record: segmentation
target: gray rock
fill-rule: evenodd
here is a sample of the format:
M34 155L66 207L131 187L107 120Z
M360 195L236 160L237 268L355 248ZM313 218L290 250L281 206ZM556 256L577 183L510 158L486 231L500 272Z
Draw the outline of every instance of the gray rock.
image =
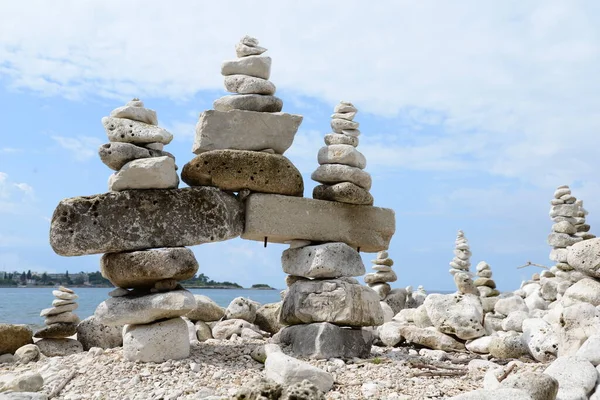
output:
M564 204L562 205L556 205L551 208L550 215L551 219L559 216L564 217L577 217L579 210L579 205L575 204Z
M492 336L484 336L468 342L466 344L466 349L472 352L483 354L489 354L489 347L494 337Z
M349 205L341 203L286 196L259 194L252 194L246 200L246 222L242 238L263 242L266 236L268 242L277 243L283 243L297 239L308 240L318 242L343 242L364 252L375 252L387 249L392 235L395 231L395 216L393 210L374 207ZM352 214L352 218L347 217Z
M333 118L330 123L333 131L335 133L341 134L344 130L354 130L358 129L359 125L359 123L358 122L345 119L343 119Z
M222 149L251 150L256 151L267 149L272 149L278 154L282 154L291 146L295 135L302 121L303 116L278 112L271 113L235 110L225 112L213 110L209 110L202 113L196 126L196 133L195 140L192 150L196 155L208 151Z
M379 304L379 296L369 288L357 284L349 283L341 279L331 280L299 281L291 285L283 302L280 319L282 323L289 325L318 322L330 322L338 325L355 326L374 326L383 324L383 312Z
M231 398L233 400L274 400L281 399L281 397L283 390L281 385L269 379L261 378L246 383L240 388L237 391Z
M397 289L392 289L385 299L384 301L391 307L395 314L399 313L403 309L405 308L406 303L407 293L404 288L395 288Z
M45 322L46 325L49 325L57 323L65 323L78 324L80 321L79 317L75 314L71 312L66 312L56 315L54 315L46 317Z
M259 332L258 328L254 325L244 320L240 319L227 319L229 320L220 321L215 324L212 329L212 334L215 339L229 339L231 336L236 335L241 336L243 329L250 329L256 332Z
M250 94L244 95L227 95L218 99L213 102L213 108L217 111L225 112L235 110L251 111L267 113L276 113L281 111L283 106L283 102L280 98L273 96Z
M548 236L547 242L550 246L557 247L562 247L562 248L566 247L571 246L583 240L582 238L576 236L572 236L564 233L553 233Z
M41 311L40 316L44 317L47 316L52 316L60 314L67 312L73 311L78 308L78 304L74 303L72 304L71 304L44 309Z
M267 51L267 49L259 46L249 46L245 44L239 42L236 46L236 55L239 57L246 57L250 56L259 55Z
M319 359L339 358L350 359L355 357L364 359L370 356L372 343L374 338L371 332L364 329L358 329L342 328L330 323L325 322L323 323L318 323L290 326L282 329L279 335L280 342L291 347L292 353L298 357L305 357Z
M104 254L100 261L100 270L103 276L116 286L123 288L152 288L157 282L167 279L173 279L177 281L182 281L192 278L198 270L198 263L192 251L184 247L172 247L128 252Z
M373 205L374 200L371 194L366 190L350 182L343 182L333 185L318 185L313 190L313 198L323 200L332 201L350 204L363 205Z
M553 232L559 233L563 233L571 235L576 233L578 231L577 230L574 225L573 225L567 221L560 221L562 222L555 223L551 228Z
M365 283L369 285L373 284L389 282L394 282L397 280L397 276L393 270L385 272L378 271L374 273L370 273L365 275L364 279Z
M354 147L357 147L359 143L359 139L356 137L343 134L331 133L325 135L324 140L326 145L334 145L339 144L350 145Z
M340 101L340 103L336 105L334 109L334 113L356 113L358 110L354 107L352 103L345 101Z
M409 343L413 343L433 349L447 351L464 351L465 349L464 345L450 336L440 332L435 328L432 327L428 328L419 328L415 326L407 325L399 325L399 334Z
M131 161L145 158L166 156L175 159L173 155L167 152L156 150L152 150L129 143L112 143L103 144L98 151L101 161L110 168L116 171L120 170L125 165Z
M105 349L120 347L123 345L123 340L122 331L123 325L112 326L104 325L97 320L95 316L90 316L79 323L77 327L77 339L81 342L84 351L88 351L94 347Z
M77 295L72 292L68 292L60 290L53 290L52 292L53 296L59 299L66 300L74 300L78 298L78 295Z
M327 164L341 164L362 169L366 168L366 159L363 154L359 152L356 148L351 145L337 144L335 145L326 146L321 148L318 153L318 162L320 165Z
M44 382L43 377L38 373L28 373L16 376L11 374L0 377L0 392L36 392L42 389Z
M469 273L459 272L454 274L453 279L457 288L459 293L463 294L480 295L480 293L478 289L473 282Z
M187 318L194 322L199 321L208 322L217 321L224 317L225 313L225 309L221 307L211 299L207 296L201 295L194 295L195 301L195 308L186 315Z
M225 311L225 319L241 319L253 324L256 318L257 307L253 302L248 299L241 297L237 297L231 301L229 305Z
M177 190L160 190L126 191L86 197L77 197L61 201L54 212L50 232L50 243L56 253L65 256L73 256L91 254L110 253L161 247L180 247L225 240L239 236L243 228L243 205L231 195L211 187L202 187ZM120 234L113 234L117 226Z
M77 330L77 325L70 323L56 323L47 326L35 332L34 335L35 338L65 338L76 334Z
M498 296L495 296L491 297L485 297L481 298L482 305L484 312L485 313L489 313L494 311L495 305L499 299L499 297Z
M103 117L102 122L110 142L120 142L140 144L145 144L157 142L164 144L168 144L173 140L173 135L166 130L157 126L122 118Z
M431 321L435 327L443 333L452 334L463 340L473 339L485 335L485 331L483 325L483 309L478 296L472 295L451 294L447 295L435 294L431 294L425 300L424 305Z
M473 391L456 396L448 398L448 400L534 400L527 392L519 389L505 388L501 389L488 390L482 389Z
M568 306L580 302L589 303L595 306L600 305L600 282L591 278L585 278L570 286L565 292L561 301L563 305Z
M178 317L183 316L190 312L195 307L196 303L193 294L186 290L178 290L169 292L152 294L132 295L114 298L110 298L99 305L94 314L97 321L105 325L114 326L129 324L148 324L158 320Z
M152 125L158 125L157 113L153 110L144 107L142 102L140 106L138 102L132 101L127 103L125 106L119 107L111 111L110 117L117 118L122 118L136 121L141 122Z
M265 373L267 378L272 380L281 385L286 386L302 382L305 378L318 387L320 391L327 392L333 387L334 379L332 375L303 361L293 358L282 353L272 353L267 356L265 364Z
M281 260L283 271L290 275L299 276L309 278L328 278L349 277L362 276L365 272L365 268L360 255L356 250L344 243L328 243L285 250L282 255Z
M172 158L164 156L165 157L157 157L134 160L128 163L120 170L109 177L108 190L116 192L125 190L138 189L176 189L179 184L179 178L176 172L175 162Z
M40 351L38 347L34 344L28 344L21 347L15 352L14 356L15 360L23 364L26 364L33 361L37 361L40 355Z
M500 359L517 358L528 355L529 353L527 345L522 342L520 334L517 336L495 336L489 345L489 351L492 356Z
M57 299L52 302L52 306L55 307L72 304L74 304L77 302L73 300L67 300Z
M387 283L378 283L370 285L370 288L376 292L379 296L380 300L385 300L387 296L391 291L391 286ZM384 303L391 309L393 314L398 314L391 307L388 303Z
M495 306L494 311L505 316L514 311L523 311L528 312L529 310L523 299L519 296L510 296L512 297L502 298L497 301Z
M258 78L244 75L237 74L226 76L224 80L225 88L228 92L243 94L255 94L272 95L275 93L276 89L275 85L271 82L265 79Z
M181 318L174 318L154 323L143 325L126 325L123 330L123 354L126 359L130 361L135 361L161 363L170 360L174 360L183 359L189 357L190 351L190 341L188 335L188 328L186 322Z
M261 330L274 334L280 331L284 326L280 323L279 318L282 302L276 303L270 303L262 305L256 312L256 318L254 322Z
M41 339L35 343L38 347L41 353L47 357L53 357L58 356L62 357L78 353L83 352L83 348L81 343L77 340L64 338L60 338L58 339Z
M600 238L599 238L582 241L574 245L567 249L567 254L566 261L575 269L595 278L600 278Z
M328 184L336 184L342 182L349 182L366 190L370 190L372 182L371 177L368 173L358 168L340 164L325 164L320 166L312 173L311 178L319 183Z
M258 78L269 79L271 70L271 65L272 61L270 57L266 56L248 56L236 60L226 61L223 62L221 68L221 74L225 76L236 75L245 75Z
M587 398L596 385L598 373L592 364L587 360L576 357L559 357L543 372L545 374L557 380L559 386L557 399L577 399L582 397Z
M209 339L213 339L211 327L206 323L202 321L198 321L195 323L196 335L196 339L201 342L203 342Z
M33 343L33 338L32 340L33 332L27 325L7 324L0 324L0 355L5 354L13 354L16 350L25 345Z

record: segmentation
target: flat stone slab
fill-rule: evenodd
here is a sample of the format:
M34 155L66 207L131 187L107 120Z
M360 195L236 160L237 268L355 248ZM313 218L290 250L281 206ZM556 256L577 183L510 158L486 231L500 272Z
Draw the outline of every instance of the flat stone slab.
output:
M395 231L395 214L393 210L384 208L354 205L304 198L264 194L252 194L246 200L246 216L245 229L241 236L245 239L263 242L266 237L268 242L277 243L284 243L294 240L305 240L319 242L343 242L363 252L377 252L388 249L390 240Z
M149 189L176 189L179 184L179 178L177 173L174 159L166 156L157 157L138 159L131 161L123 166L120 170L109 177L108 186L108 191L115 191Z
M104 117L102 122L110 142L122 142L140 144L157 143L168 144L173 140L173 135L164 129L157 126L122 118Z
M356 250L344 243L328 243L320 245L308 246L298 248L287 249L283 253L281 259L283 271L290 275L299 276L309 278L327 278L350 277L361 276L365 274L365 268L360 255Z
M45 327L39 330L34 333L34 337L39 338L66 338L73 335L77 333L77 325L70 323L56 323Z
M257 112L271 113L280 112L283 106L283 101L279 98L275 96L259 95L247 94L249 95L227 95L218 99L213 102L213 107L216 111L220 111L224 112L234 110L256 111Z
M232 195L211 187L183 188L185 189L130 191L116 192L84 197L69 198L61 201L54 212L50 232L50 244L56 253L63 256L72 256L140 250L151 248L192 246L205 243L227 240L239 236L243 229L243 205Z
M374 200L371 194L365 189L350 182L342 182L332 185L318 185L313 190L313 198L323 200L340 202L349 204L364 205L373 205Z
M221 149L253 150L258 151L266 149L272 149L278 154L282 154L291 146L295 135L302 121L303 116L279 112L274 113L234 110L225 112L213 110L207 110L202 113L196 127L195 141L192 150L196 155L207 151Z

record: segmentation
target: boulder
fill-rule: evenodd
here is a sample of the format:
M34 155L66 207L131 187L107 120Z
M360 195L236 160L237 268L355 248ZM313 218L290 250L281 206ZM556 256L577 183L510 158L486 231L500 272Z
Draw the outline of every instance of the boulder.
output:
M106 349L121 347L123 343L123 338L122 333L123 325L111 326L105 325L99 322L95 316L91 316L81 321L77 326L77 338L79 342L81 342L84 351L88 351L94 347Z
M89 254L110 253L161 247L179 247L226 240L239 236L243 229L243 206L234 196L210 187L201 187L176 190L137 190L109 193L86 197L78 197L62 200L54 211L50 232L50 244L56 253L63 256L76 256ZM116 228L120 234L114 234Z
M301 174L291 161L282 155L256 151L223 149L204 152L197 156L184 166L182 173L182 180L190 186L214 186L223 190L236 192L246 189L254 192L286 195L291 196L303 196L304 184Z
M283 106L283 102L280 98L273 96L250 94L241 95L227 95L218 99L213 102L213 107L215 111L225 112L234 110L251 111L266 113L277 113L281 111Z
M291 248L284 251L281 258L282 268L284 272L290 275L299 276L309 278L332 278L361 276L365 274L365 268L361 256L355 249L344 243L327 243L319 245L314 245L296 248Z
M413 316L413 321L416 326L420 328L423 328L430 327L434 326L428 314L427 309L425 305L420 305L422 306L417 307L414 312L412 318Z
M202 113L196 126L196 135L192 150L193 154L200 154L207 151L222 149L249 150L258 151L266 149L273 149L276 154L283 154L291 145L303 118L303 116L278 112L263 112L236 110L227 111L207 110ZM247 104L252 103L256 106L256 99L240 98L236 104L243 102ZM260 102L266 102L263 98Z
M566 262L577 270L595 278L600 278L600 238L591 239L582 241L573 245L567 249L567 253Z
M401 325L399 328L400 335L409 343L413 343L433 349L448 351L464 351L465 349L464 345L450 336L440 332L436 329L432 327L430 328L420 328L409 325Z
M523 343L528 347L530 353L534 359L540 362L547 362L553 360L556 356L558 352L559 342L559 338L557 333L549 323L542 319L538 318L530 318L524 320L522 324L523 333L522 338Z
M246 321L250 323L254 323L256 316L257 308L255 304L248 299L241 297L237 297L231 301L229 305L225 311L225 319L241 319Z
M207 296L201 295L194 295L195 301L195 307L187 314L185 316L192 321L196 322L197 321L209 322L216 321L220 320L225 314L225 310Z
M334 379L332 375L324 371L305 362L286 355L282 353L276 352L267 355L265 363L265 373L267 378L272 380L281 385L286 386L301 382L306 379L313 383L323 392L327 392L333 387Z
M473 295L451 294L447 295L437 294L431 294L426 299L424 303L428 316L435 327L442 332L455 335L459 338L465 340L474 339L485 335L485 331L483 325L483 309L478 296Z
M152 288L157 282L167 279L173 279L177 281L182 281L192 278L198 270L198 263L192 251L184 247L172 247L117 253L104 254L100 261L100 271L102 275L117 287L126 288Z
M587 398L596 385L598 373L592 364L587 360L571 356L557 358L543 373L557 380L559 385L557 399L572 399Z
M183 359L189 357L190 351L190 343L187 324L182 318L174 318L150 324L142 325L126 325L123 330L123 353L125 358L130 361L135 361L161 363L170 360Z
M600 282L591 278L584 278L571 286L566 290L561 300L561 301L564 306L568 306L580 302L588 303L594 306L600 306Z
M41 353L47 357L53 357L58 356L62 357L78 353L83 352L83 348L82 344L78 341L73 339L61 338L59 339L41 339L35 343L38 347Z
M517 374L509 375L507 379L501 382L500 388L510 388L522 390L530 395L533 400L552 400L556 399L559 387L558 381L552 377L543 373L526 371Z
M33 343L33 338L32 340L33 332L27 325L0 324L0 355L5 354L13 354L16 350L25 345Z
M168 144L172 141L173 135L164 129L157 126L144 123L123 118L103 117L102 122L110 142L121 142L139 144L159 143Z
M108 190L112 192L117 192L125 190L140 189L176 189L179 184L179 178L176 171L174 159L163 155L162 157L156 157L139 159L131 161L123 166L120 170L109 177L108 186Z
M280 331L284 326L280 323L279 318L280 311L282 302L272 303L265 304L258 308L256 312L256 318L254 322L261 330L274 334Z
M371 189L372 181L370 174L362 170L362 169L341 164L325 164L320 166L311 174L311 179L322 184L334 185L340 182L349 182L367 191Z

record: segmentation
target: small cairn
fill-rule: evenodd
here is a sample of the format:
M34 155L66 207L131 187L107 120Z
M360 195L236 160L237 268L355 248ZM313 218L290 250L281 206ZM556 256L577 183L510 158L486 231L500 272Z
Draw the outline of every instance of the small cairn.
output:
M353 121L358 110L350 102L342 101L335 107L331 122L331 127L333 131L325 136L325 146L320 149L318 155L318 162L320 166L313 172L311 179L322 184L317 186L313 189L313 198L323 200L334 201L351 204L364 205L372 205L374 201L372 196L369 192L372 182L370 175L364 171L366 164L366 157L356 149L359 142L358 138L360 134L358 122Z
M581 237L584 240L592 239L596 237L594 234L589 233L590 225L586 223L585 217L588 215L588 211L583 207L583 200L576 200L575 204L579 206L579 210L577 213L577 217L575 217L575 222L574 226L576 230L575 236Z
M455 283L459 292L463 294L474 294L479 295L479 293L472 281L472 274L469 269L471 265L470 260L471 254L470 247L463 231L459 229L455 243L454 257L450 264L451 268L449 272L454 278Z
M364 280L367 285L376 292L377 292L381 301L384 301L392 289L388 282L394 282L398 279L396 273L392 270L393 260L389 256L387 251L382 251L377 254L377 258L371 262L374 264L373 268L376 272L365 275Z
M477 279L473 282L479 292L480 297L494 297L500 294L498 290L496 290L496 285L492 277L492 271L490 265L484 261L480 261L476 267Z
M80 321L79 317L72 312L78 308L76 301L78 295L72 290L61 286L56 290L51 291L55 298L52 304L52 308L45 309L41 311L40 316L45 317L45 323L46 327L41 329L34 333L34 337L42 339L36 343L42 353L47 356L67 355L83 351L83 347L81 343L76 340L67 338L77 333L77 325Z
M552 227L552 232L548 237L547 243L553 247L549 259L556 262L553 272L557 270L567 272L574 270L567 262L568 247L583 240L583 237L577 235L577 228L574 226L579 223L580 226L585 225L585 210L581 210L583 203L577 203L577 199L572 195L571 190L566 184L558 187L554 193L554 197L551 201L551 209L549 214L554 224ZM578 216L583 214L583 218Z
M175 158L172 154L163 151L164 146L172 141L173 135L164 129L159 127L156 112L144 107L144 103L135 97L124 106L114 109L108 117L102 118L102 123L108 135L109 143L102 145L99 150L99 155L103 163L115 172L109 177L108 186L109 191L115 192L132 189L173 189L178 187L179 180Z

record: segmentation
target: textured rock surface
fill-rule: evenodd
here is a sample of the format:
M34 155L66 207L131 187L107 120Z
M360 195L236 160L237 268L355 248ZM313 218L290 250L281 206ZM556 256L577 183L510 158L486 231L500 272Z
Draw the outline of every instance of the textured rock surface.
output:
M108 135L109 141L114 142L121 142L141 144L156 143L169 144L173 138L172 134L164 129L157 126L122 118L104 117L102 123Z
M600 282L591 278L585 278L578 281L567 289L561 301L563 305L568 306L580 302L589 303L595 306L600 306Z
M343 242L364 252L376 252L387 249L391 238L395 231L395 214L393 210L378 207L360 206L303 198L276 195L252 194L246 200L246 225L241 238L262 241L267 237L268 242L281 243L297 239L326 242Z
M282 302L276 303L270 303L262 305L256 312L256 318L254 322L261 330L274 334L280 331L284 326L280 323L279 318Z
M225 87L228 92L243 94L257 94L272 95L275 93L276 89L275 85L271 82L267 80L249 76L237 74L238 75L230 75L225 77L224 82Z
M207 296L203 295L194 295L195 301L195 307L188 314L184 315L189 319L194 322L199 321L207 322L216 321L220 320L225 314L225 310Z
M431 294L426 299L424 303L428 315L434 326L444 333L455 335L464 340L473 339L483 336L485 333L483 326L483 309L478 296L472 295L451 294L447 295L437 294Z
M182 247L173 247L127 252L103 254L100 263L100 270L103 276L117 287L125 288L146 287L153 287L156 282L167 279L174 279L178 281L182 281L193 277L198 269L198 264L192 250Z
M90 316L79 323L77 327L77 339L82 345L84 351L88 351L91 348L96 347L106 349L118 347L121 347L123 343L122 331L123 325L113 326L107 326L97 321L95 316Z
M558 381L559 387L557 399L567 399L586 398L594 388L596 384L598 373L592 364L587 360L572 356L568 357L559 357L543 372ZM574 394L582 396L583 397L575 397Z
M344 243L328 243L320 245L315 245L285 250L282 255L281 259L283 271L290 275L300 276L308 278L336 278L344 276L349 277L362 276L365 272L365 268L360 255L356 250Z
M473 391L449 398L449 400L534 400L528 393L524 391L519 389L509 388L501 388L503 389L488 390L482 389Z
M326 145L343 144L350 145L354 147L357 147L359 143L358 137L351 136L343 134L330 133L325 136L324 140Z
M63 338L71 336L77 333L77 326L73 324L67 323L54 323L56 324L51 324L35 332L34 335L35 338Z
M164 156L160 157L145 158L131 161L122 167L122 169L110 176L108 183L108 190L117 192L119 191L137 189L176 189L179 184L179 179L173 158Z
M304 189L303 179L297 168L285 157L280 155L254 151L230 150L215 150L201 153L184 166L182 173L182 180L190 186L215 186L228 191L239 191L247 188L253 192L280 194L291 196L302 196Z
M110 168L116 171L120 170L125 165L131 161L145 158L166 156L174 159L174 156L170 153L159 150L154 150L128 143L118 143L115 142L104 144L99 148L98 153L102 162Z
M255 303L246 298L241 297L237 297L232 300L225 311L225 319L241 319L246 321L253 324L256 318L257 307Z
M241 74L264 79L269 79L270 75L272 59L267 56L248 56L236 60L224 61L221 68L221 74L225 76Z
M61 338L59 339L42 339L36 342L36 346L37 345L41 353L47 357L52 357L59 356L61 357L82 352L83 350L82 344L78 341L73 339Z
M341 182L350 182L368 191L371 189L372 181L371 176L366 172L358 168L340 164L325 164L320 166L311 174L311 179L323 184L335 184Z
M314 188L313 193L313 198L322 200L333 201L351 204L362 205L373 205L374 200L371 194L366 190L350 182L344 182L333 185L319 185Z
M575 269L595 278L600 278L600 238L596 238L583 241L573 245L567 251L567 263Z
M175 318L151 324L143 325L125 325L123 332L123 352L126 359L132 361L152 362L159 363L169 360L174 360L186 358L190 355L190 343L188 335L188 327L184 320L180 318Z
M318 159L319 164L342 164L361 169L366 168L366 159L363 154L358 151L354 146L350 145L339 144L337 145L332 145L323 147L319 150Z
M272 113L281 112L283 105L283 101L279 98L275 96L271 96L251 94L244 95L229 95L221 97L213 102L213 108L217 111L225 112L233 110L253 111L257 112Z
M61 201L54 212L50 232L50 244L57 254L64 256L119 252L151 248L191 246L199 244L230 239L240 235L243 228L243 205L231 195L211 187L201 187L176 190L159 190L129 191L66 199Z
M281 353L276 352L268 355L265 364L265 369L266 377L282 385L287 386L301 382L306 379L318 387L320 391L327 392L333 387L334 379L332 375L303 361L294 358Z
M232 319L228 320L221 321L215 324L212 331L213 337L216 339L229 339L233 334L240 336L244 329L249 329L258 332L258 328L254 325L244 320L240 319Z
M32 329L25 325L0 324L0 355L8 353L13 354L16 350L25 345L33 343L32 337L33 335Z
M407 342L421 345L433 349L447 351L460 351L465 349L464 345L450 336L440 332L436 329L432 327L430 328L419 328L415 326L407 325L399 326L399 333Z

